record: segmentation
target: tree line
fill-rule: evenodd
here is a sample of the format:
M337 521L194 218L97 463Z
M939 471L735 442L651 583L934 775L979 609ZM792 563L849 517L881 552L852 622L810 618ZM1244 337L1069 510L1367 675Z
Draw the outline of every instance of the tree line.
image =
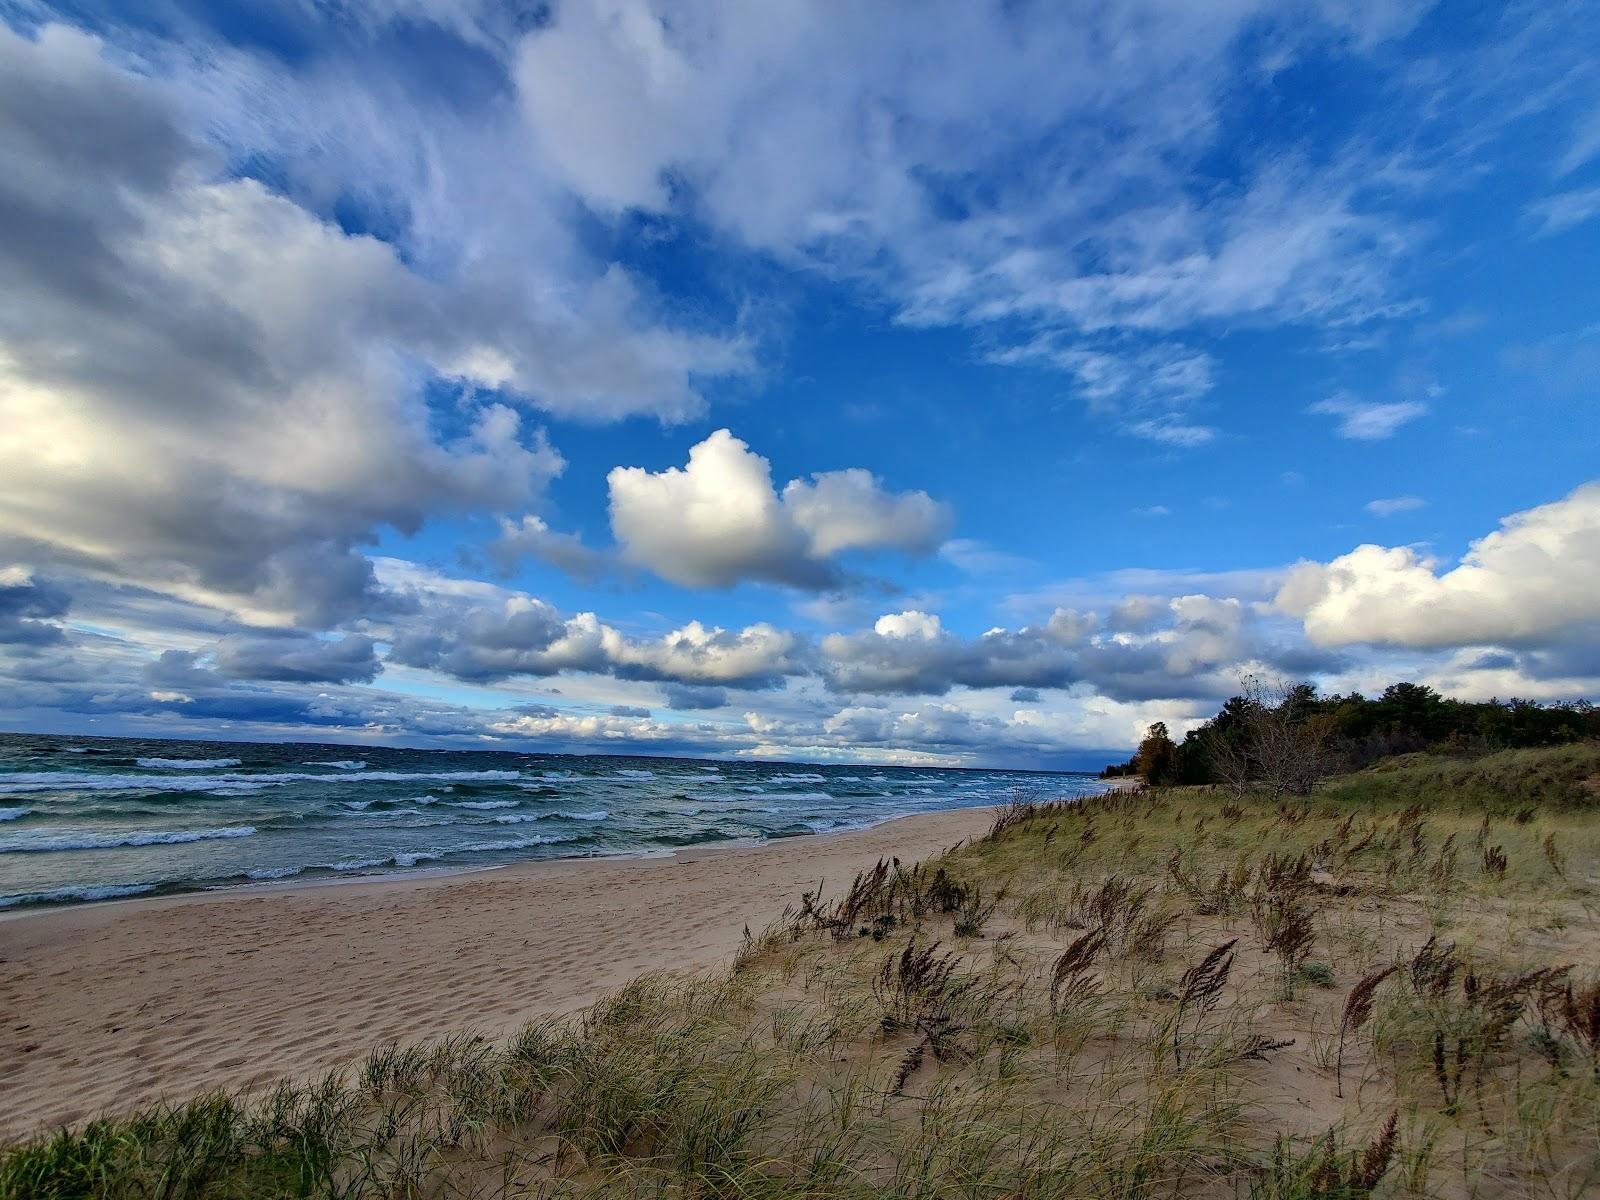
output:
M1519 699L1472 702L1449 698L1424 685L1397 682L1372 699L1359 693L1319 695L1313 684L1269 684L1253 678L1212 718L1175 743L1164 723L1154 723L1131 760L1104 768L1101 778L1141 775L1149 785L1218 784L1239 791L1261 787L1275 794L1308 792L1319 777L1364 767L1386 756L1425 750L1446 753L1480 753L1503 749L1544 746L1600 737L1600 708L1586 701L1547 704Z

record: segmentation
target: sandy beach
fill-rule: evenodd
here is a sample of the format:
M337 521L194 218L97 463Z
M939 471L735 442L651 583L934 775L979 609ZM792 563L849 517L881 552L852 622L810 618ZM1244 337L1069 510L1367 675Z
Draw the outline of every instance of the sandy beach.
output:
M989 809L965 809L904 818L861 831L642 859L562 860L480 872L337 885L263 889L104 904L18 915L0 924L0 1136L14 1136L146 1100L314 1074L346 1064L377 1044L471 1031L493 1037L508 1034L531 1018L575 1010L646 970L711 966L733 953L746 923L757 930L822 879L831 890L879 857L922 858L988 828Z

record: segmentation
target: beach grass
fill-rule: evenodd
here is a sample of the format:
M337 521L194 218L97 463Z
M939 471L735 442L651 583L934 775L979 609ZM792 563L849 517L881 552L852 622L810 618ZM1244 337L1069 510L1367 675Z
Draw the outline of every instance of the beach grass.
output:
M575 1018L534 1023L503 1044L470 1037L375 1049L362 1065L315 1082L244 1095L214 1095L114 1116L0 1149L0 1198L75 1197L910 1197L928 1200L1016 1197L1244 1197L1278 1200L1508 1196L1570 1200L1600 1191L1600 748L1590 744L1456 761L1416 755L1331 781L1314 795L1279 803L1193 788L1113 794L1065 804L1025 796L998 812L991 833L922 864L884 862L799 898L779 922L749 935L732 965L711 975L647 974Z

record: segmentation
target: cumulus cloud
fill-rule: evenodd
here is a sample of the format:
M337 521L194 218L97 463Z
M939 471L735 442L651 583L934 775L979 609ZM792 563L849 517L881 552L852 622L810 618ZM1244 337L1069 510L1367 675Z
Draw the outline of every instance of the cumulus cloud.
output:
M1307 412L1339 418L1336 430L1340 437L1357 440L1382 440L1391 437L1404 425L1425 415L1428 410L1427 405L1419 401L1367 402L1346 392L1310 405Z
M1145 597L1133 598L1128 611L1114 611L1104 620L1091 613L1059 608L1043 624L991 629L976 637L962 637L947 630L937 616L914 610L884 616L869 631L830 635L822 640L823 673L830 690L845 695L943 695L955 688L1032 690L1081 686L1103 696L1129 701L1226 696L1236 689L1241 674L1265 668L1301 675L1327 669L1336 662L1333 654L1306 654L1261 621L1254 608L1234 598L1189 594L1158 602Z
M1078 677L1072 647L1084 634L1078 615L1061 609L1046 625L1014 631L995 629L973 640L947 632L936 615L913 610L881 617L869 632L830 635L821 642L829 688L841 693L942 694L959 685L970 687L1062 687Z
M501 521L501 534L488 548L491 556L508 575L521 561L532 558L556 567L579 581L591 582L603 575L611 564L611 556L584 544L580 535L553 531L540 516L529 514L516 521L505 519Z
M326 639L300 636L264 638L235 635L222 639L211 651L217 672L230 679L317 683L371 682L380 670L372 639L358 634Z
M664 330L580 347L562 328L582 327L586 339L626 321L636 305L633 282L616 270L580 289L586 317L538 312L475 275L415 272L393 245L346 231L257 180L227 176L224 158L203 136L214 113L192 115L193 84L127 68L93 36L50 24L30 38L0 27L0 150L9 165L0 184L0 265L9 283L0 302L0 549L229 608L259 623L327 626L370 611L379 602L370 566L357 548L384 526L409 534L435 515L525 507L564 463L520 410L527 405L600 420L645 410L673 419L700 410L689 373L740 369L743 350L708 347L702 359ZM609 402L611 382L585 377L585 362L619 361L646 335L679 361L677 388L645 371L633 383L648 399Z
M845 550L893 548L912 554L930 553L942 542L951 521L947 509L922 492L888 493L871 474L860 469L821 473L788 483L780 494L774 489L769 462L723 428L690 449L688 465L655 473L635 467L613 469L609 475L611 525L623 558L682 586L723 588L748 579L818 590L837 584L842 576L832 557Z
M1277 609L1301 619L1308 637L1321 646L1368 643L1417 647L1535 643L1571 636L1592 636L1600 617L1600 483L1587 483L1563 499L1506 517L1498 530L1474 541L1457 566L1442 570L1440 562L1411 548L1364 545L1325 564L1303 563L1292 570L1275 600Z
M561 467L561 459L503 403L475 405L460 432L439 436L413 375L417 358L439 362L471 345L441 317L439 298L379 241L346 235L252 181L211 179L209 154L194 141L168 90L108 63L93 38L48 26L33 41L0 28L0 143L11 166L0 183L0 257L11 283L0 306L0 541L97 574L254 607L262 618L323 623L352 615L372 599L371 572L352 547L380 524L411 532L432 512L511 504L536 492Z
M710 710L723 707L729 702L727 689L716 687L700 687L669 683L662 687L662 694L669 708L676 711Z
M62 630L58 622L68 611L71 599L65 590L34 578L27 570L16 566L0 569L0 643L16 647L44 646L62 640Z
M398 625L387 660L394 664L434 670L464 681L487 682L519 676L546 677L568 672L610 675L620 679L748 689L770 688L808 669L809 646L799 635L762 622L733 631L693 621L657 637L630 637L590 612L567 616L547 602L534 597L479 585L454 595L444 591L412 590L421 611Z

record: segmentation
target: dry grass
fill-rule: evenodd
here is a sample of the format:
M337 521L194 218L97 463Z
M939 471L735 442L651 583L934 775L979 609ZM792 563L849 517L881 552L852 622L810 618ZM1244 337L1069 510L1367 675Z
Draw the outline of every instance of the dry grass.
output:
M1224 1197L1349 1200L1370 1196L1577 1198L1600 1188L1600 806L1593 801L1600 751L1570 747L1452 765L1422 759L1343 778L1306 802L1276 803L1186 789L1011 807L987 837L925 864L877 863L839 897L808 896L714 977L646 976L574 1021L536 1024L503 1046L472 1039L377 1050L360 1068L317 1084L249 1098L217 1096L121 1116L0 1150L0 1197L536 1196L977 1197Z

